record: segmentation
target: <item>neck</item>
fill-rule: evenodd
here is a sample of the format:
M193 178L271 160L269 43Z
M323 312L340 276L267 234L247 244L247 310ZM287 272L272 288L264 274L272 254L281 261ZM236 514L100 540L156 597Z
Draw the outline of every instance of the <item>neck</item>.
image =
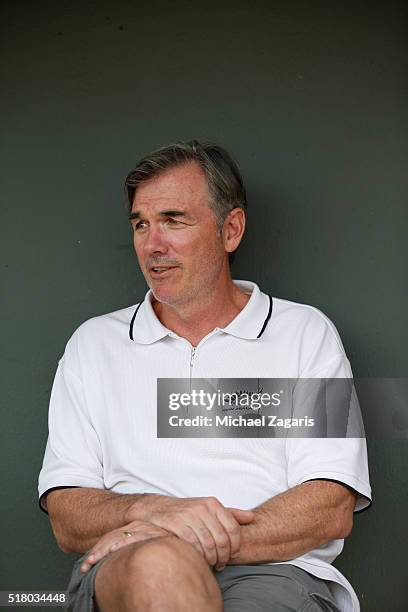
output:
M208 291L191 301L174 306L152 299L152 305L157 317L166 327L187 340L195 347L203 338L217 327L224 327L230 323L246 305L250 297L240 289L229 278L229 282L225 283L216 290Z

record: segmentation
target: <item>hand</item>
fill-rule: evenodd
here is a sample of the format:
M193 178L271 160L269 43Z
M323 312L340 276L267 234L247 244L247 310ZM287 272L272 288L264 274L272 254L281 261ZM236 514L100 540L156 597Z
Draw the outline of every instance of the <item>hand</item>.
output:
M155 525L172 533L195 547L197 551L203 554L209 564L219 570L223 569L230 559L235 557L239 554L240 544L240 525L251 523L255 516L253 512L232 508L226 508L214 497L187 498L183 499L157 495L150 499L144 518Z
M143 541L162 536L168 536L169 532L151 523L140 520L135 520L120 528L109 532L102 536L98 541L91 549L81 566L81 571L85 573L95 564L110 553L130 544ZM132 534L131 536L125 535L125 532Z

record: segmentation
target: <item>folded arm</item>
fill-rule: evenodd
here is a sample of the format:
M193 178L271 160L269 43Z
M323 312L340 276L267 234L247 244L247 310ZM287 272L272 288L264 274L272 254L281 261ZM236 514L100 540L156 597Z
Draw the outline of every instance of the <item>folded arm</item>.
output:
M318 480L304 483L274 497L259 506L245 519L245 512L234 509L228 509L240 524L239 551L237 556L229 560L228 564L252 564L291 560L332 540L346 537L352 529L356 493L340 484ZM47 497L47 507L55 536L60 547L65 552L85 552L93 547L104 534L122 527L133 520L147 520L163 528L172 527L154 517L159 507L169 504L170 499L152 494L133 494L122 495L99 489L80 488L51 491ZM183 500L173 500L177 504L183 504Z

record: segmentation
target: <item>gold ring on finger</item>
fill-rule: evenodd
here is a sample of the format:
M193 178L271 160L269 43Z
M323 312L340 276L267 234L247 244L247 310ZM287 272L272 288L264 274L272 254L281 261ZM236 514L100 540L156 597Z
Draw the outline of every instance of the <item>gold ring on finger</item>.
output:
M124 530L123 535L126 537L132 537L133 534L131 533L133 532L125 531Z

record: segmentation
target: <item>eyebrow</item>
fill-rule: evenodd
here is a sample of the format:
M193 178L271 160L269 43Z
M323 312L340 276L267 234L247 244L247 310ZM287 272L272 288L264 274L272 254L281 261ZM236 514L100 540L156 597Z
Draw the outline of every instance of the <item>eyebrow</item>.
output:
M185 211L175 210L164 210L159 213L161 217L162 216L181 217L181 216L186 217L188 218L189 216ZM129 213L129 220L137 219L141 218L141 213L137 211Z

